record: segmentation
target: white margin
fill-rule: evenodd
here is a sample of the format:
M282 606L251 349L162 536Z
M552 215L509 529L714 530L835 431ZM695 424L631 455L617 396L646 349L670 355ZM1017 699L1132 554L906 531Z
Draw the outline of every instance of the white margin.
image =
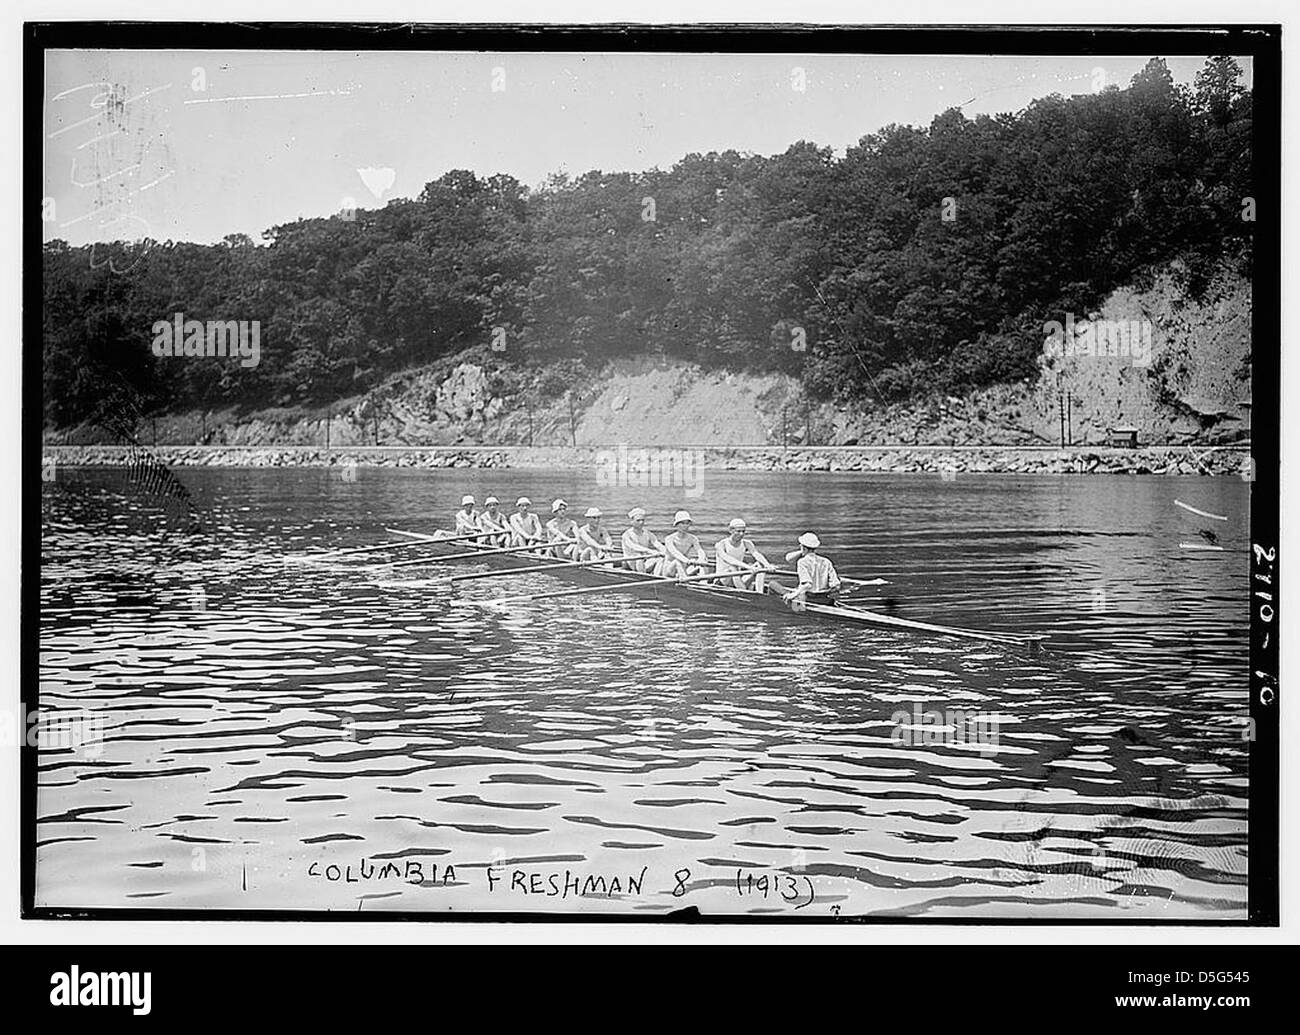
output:
M1294 306L1287 291L1291 246L1297 240L1296 209L1284 203L1294 193L1299 156L1295 117L1300 77L1291 38L1300 38L1300 10L1293 0L1178 0L1091 0L1087 3L982 1L954 5L933 0L883 0L867 4L845 0L640 0L550 0L544 7L522 0L449 0L436 7L412 0L352 0L197 2L56 0L5 4L0 49L10 147L0 175L0 195L15 201L4 209L3 249L0 253L0 320L8 346L0 350L0 414L8 466L17 481L21 435L21 170L22 26L23 21L114 20L486 23L787 23L907 25L991 24L1110 25L1283 24L1283 311L1280 326L1287 329ZM281 923L19 921L18 753L5 750L0 772L0 944L502 944L596 943L601 944L1045 944L1296 944L1300 939L1300 910L1295 893L1296 851L1296 768L1285 746L1296 741L1300 707L1284 699L1282 739L1281 927L1275 929L1118 926L1043 927L862 925L790 927L756 925L706 926L621 924ZM8 702L17 700L20 497L11 490L0 504L0 542L7 544L0 566L0 691ZM1281 483L1282 687L1290 690L1300 644L1295 628L1300 607L1290 557L1300 542L1285 520L1293 496L1293 475L1284 463ZM1291 457L1300 441L1300 409L1282 409L1282 454ZM1296 368L1282 341L1283 385L1297 386Z

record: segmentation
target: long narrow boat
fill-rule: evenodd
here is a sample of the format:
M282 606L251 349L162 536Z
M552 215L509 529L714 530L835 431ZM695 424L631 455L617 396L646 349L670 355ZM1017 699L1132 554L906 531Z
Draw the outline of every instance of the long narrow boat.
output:
M790 618L832 622L861 627L893 627L902 630L990 642L1037 650L1043 637L1001 632L984 632L905 619L843 604L834 606L809 604L801 611L792 611L780 595L787 588L769 577L767 593L698 583L680 584L627 569L610 567L567 567L560 561L528 553L497 553L485 551L479 556L466 556L476 552L462 543L448 543L447 548L455 551L455 559L507 570L523 566L533 567L553 562L557 568L553 572L537 571L586 587L611 586L621 583L635 586L636 595L656 598L670 603L713 611L738 609L781 615ZM431 546L448 533L432 536L392 529L399 534L428 540ZM428 560L434 564L444 558L432 553Z

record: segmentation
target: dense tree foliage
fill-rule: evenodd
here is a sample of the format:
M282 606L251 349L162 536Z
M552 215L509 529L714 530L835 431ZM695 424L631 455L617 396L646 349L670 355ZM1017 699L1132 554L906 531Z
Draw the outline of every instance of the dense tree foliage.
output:
M728 153L690 154L667 171L556 176L532 192L508 176L452 171L426 186L417 199L273 227L259 244L235 235L216 245L148 242L80 248L54 241L44 248L44 385L47 422L61 426L93 415L108 383L129 385L147 407L179 408L319 402L359 393L395 371L432 362L477 344L516 368L648 354L731 368L800 373L816 395L887 398L940 388L950 391L1032 375L1044 320L1094 307L1108 292L1178 258L1193 294L1225 259L1247 268L1252 223L1242 215L1251 191L1251 99L1231 58L1212 58L1189 89L1175 84L1163 62L1154 58L1126 89L1038 100L1018 114L970 119L952 108L923 128L893 125L865 137L842 157L804 141L773 157ZM216 359L180 362L151 354L152 325L179 312L198 320L260 320L261 360L254 368Z

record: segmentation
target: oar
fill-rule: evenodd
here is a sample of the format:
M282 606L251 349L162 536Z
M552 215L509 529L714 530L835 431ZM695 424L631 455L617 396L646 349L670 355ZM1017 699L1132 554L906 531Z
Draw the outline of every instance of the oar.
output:
M882 578L878 578L870 580L864 580L856 579L840 576L840 583L845 584L863 586L879 586L889 584L888 580ZM796 571L781 569L768 569L769 574L798 577L799 573Z
M441 577L430 581L433 585L529 573L551 571L559 569L571 569L623 562L626 558L618 556L579 561L559 562L516 568L494 570Z
M720 578L728 578L741 576L747 574L762 573L770 575L789 574L796 574L791 572L783 572L770 566L752 565L726 559L725 563L729 564L730 568L726 571L718 573Z
M446 543L481 538L498 533L481 532L451 535L434 535L393 528L385 528L385 532L427 542Z
M736 571L742 573L762 572L770 575L799 577L798 571L768 567L755 566L740 564ZM889 584L887 580L879 578L871 580L862 580L849 578L841 576L840 580L841 584L872 587Z
M847 611L857 618L877 624L1003 644L1011 644L1039 648L1042 637L1005 633L988 633L909 620L851 607L838 608L808 603L807 610L815 613L832 614Z
M409 560L389 562L383 562L371 568L391 568L504 554L533 552L547 548L556 543L568 545L575 541L570 539L558 539L550 542L541 542L520 546L512 546L471 550L466 552L417 558Z
M850 605L832 606L808 603L804 608L812 612L832 615L847 612L858 618L872 623L1003 644L1026 646L1036 649L1040 648L1042 637L1008 633L988 633L915 621L877 613ZM867 586L888 584L886 579L862 580L841 578L841 582ZM780 571L776 574L797 574L797 573Z
M301 560L316 560L330 558L336 558L372 552L402 549L414 546L428 545L432 543L452 543L483 538L492 533L478 533L478 534L441 538L430 536L421 536L417 539L407 542L383 543L337 551L323 551L318 554L295 558ZM420 534L391 529L385 529L390 532L414 537Z
M536 594L497 598L493 600L475 602L491 606L498 606L513 603L520 603L555 598L618 590L641 588L653 585L665 585L669 586L734 577L734 573L710 573L680 579L644 576L644 581L621 581L601 586L547 592Z
M770 575L793 577L799 577L799 573L793 570L774 568L765 568L746 566L741 565L742 569L747 572L763 571ZM861 580L840 576L840 584L869 587L885 585L889 584L887 580L879 578L871 580Z
M1039 648L1041 637L1006 633L987 633L914 621L881 614L849 605L833 606L813 604L805 604L805 610L832 615L847 611L856 617L875 624L886 625L1004 644L1028 646L1035 649ZM885 585L887 579L863 580L841 578L841 583L850 583L862 586ZM772 574L797 576L797 572L774 570Z
M465 540L477 540L508 535L512 534L512 529L507 528L499 530L460 535L450 535L442 537L395 529L385 529L390 532L411 537L415 537L427 543L452 543ZM544 541L538 540L537 542L544 545Z

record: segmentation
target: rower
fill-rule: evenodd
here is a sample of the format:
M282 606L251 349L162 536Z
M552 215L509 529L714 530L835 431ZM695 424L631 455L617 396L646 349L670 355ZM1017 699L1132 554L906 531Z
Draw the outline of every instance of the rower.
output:
M537 514L530 512L531 500L524 495L517 499L515 513L509 517L510 533L510 546L525 546L546 541L540 519Z
M611 552L612 542L609 532L602 525L602 513L598 508L592 507L587 509L584 515L586 523L577 529L576 536L578 543L576 549L578 560L587 561L595 560L605 557Z
M707 557L698 539L691 531L693 522L689 512L683 510L676 513L674 519L674 531L664 539L665 559L661 567L660 576L667 578L685 578L695 570L703 568L707 563Z
M742 518L734 518L729 523L729 535L715 544L715 573L741 572L750 567L772 568L766 558L746 536L747 526ZM765 592L765 574L761 571L756 573L738 574L730 579L721 579L710 584L724 586L731 585L738 589L753 590L760 593Z
M805 603L832 605L836 604L840 586L840 580L829 558L816 553L821 543L813 532L806 532L798 538L800 549L787 555L786 560L798 558L797 565L799 584L796 589L785 594L783 598L796 611L803 610Z
M480 530L478 526L478 514L475 508L475 496L467 494L462 497L461 504L461 509L456 512L454 520L454 531L456 535L476 535Z
M510 529L505 515L500 512L498 498L490 495L485 499L485 510L478 515L477 522L478 530L485 535L480 541L483 545L498 547L506 545L506 539Z
M548 521L545 529L552 556L574 560L575 547L573 543L577 529L577 523L571 518L567 517L567 503L560 497L552 502L552 519Z
M654 575L659 574L664 549L655 533L646 527L646 511L640 507L635 507L627 514L632 525L622 533L621 541L623 556L630 559L625 562L627 567L638 572Z

